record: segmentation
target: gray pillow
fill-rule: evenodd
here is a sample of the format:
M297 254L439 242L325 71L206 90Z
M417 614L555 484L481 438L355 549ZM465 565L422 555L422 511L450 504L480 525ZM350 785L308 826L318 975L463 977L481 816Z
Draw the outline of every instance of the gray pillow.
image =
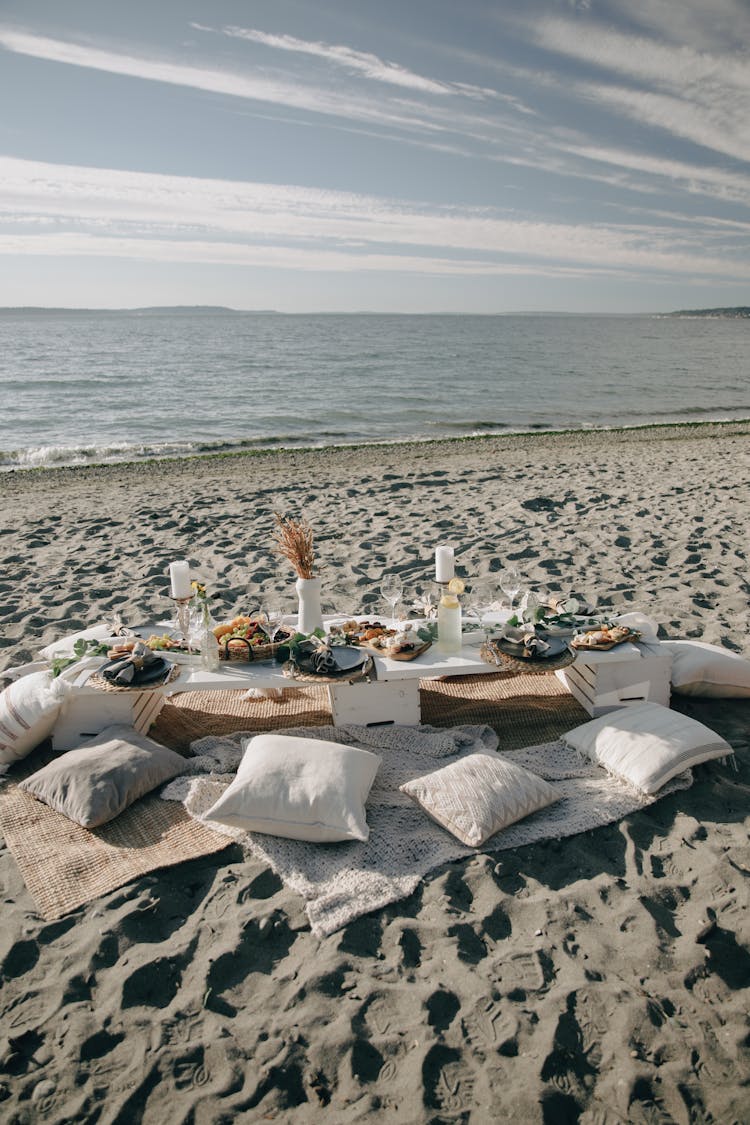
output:
M130 726L119 724L108 727L99 734L59 757L21 782L19 787L84 828L93 828L111 821L138 798L185 771L186 761L180 755L142 735Z

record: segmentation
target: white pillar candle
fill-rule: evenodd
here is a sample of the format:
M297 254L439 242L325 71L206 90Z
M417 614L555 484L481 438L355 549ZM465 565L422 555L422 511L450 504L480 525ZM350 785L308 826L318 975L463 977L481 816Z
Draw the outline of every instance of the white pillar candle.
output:
M450 581L455 575L454 556L454 548L446 545L442 545L437 547L435 555L435 571L436 581L442 583Z
M176 599L187 598L192 596L189 561L181 560L170 564L169 570L171 585L171 596Z

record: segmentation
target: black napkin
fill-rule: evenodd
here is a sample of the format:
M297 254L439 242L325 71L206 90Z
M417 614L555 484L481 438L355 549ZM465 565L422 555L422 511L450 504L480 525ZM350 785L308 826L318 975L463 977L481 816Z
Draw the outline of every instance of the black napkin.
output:
M164 659L142 642L138 642L128 656L102 669L102 674L105 679L116 686L126 686L137 685L144 672L150 669L156 664Z
M300 645L300 653L306 666L313 672L322 675L336 674L341 670L329 645L317 638L312 638Z

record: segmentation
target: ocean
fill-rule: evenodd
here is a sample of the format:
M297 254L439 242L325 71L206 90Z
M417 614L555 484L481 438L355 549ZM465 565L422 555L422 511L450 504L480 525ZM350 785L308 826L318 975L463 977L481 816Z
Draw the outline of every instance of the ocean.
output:
M0 381L5 407L0 416L0 468L5 470L143 459L248 449L419 440L514 432L750 418L748 363L750 320L741 318L529 315L298 315L167 309L131 311L0 310Z

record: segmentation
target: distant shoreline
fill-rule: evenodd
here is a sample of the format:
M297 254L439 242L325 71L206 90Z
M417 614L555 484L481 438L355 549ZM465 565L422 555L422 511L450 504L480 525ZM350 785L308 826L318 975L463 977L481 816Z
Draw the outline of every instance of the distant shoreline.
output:
M658 317L691 318L696 317L737 319L750 318L750 307L745 306L668 311L614 312L572 312L564 310L524 310L477 313L446 310L431 312L383 312L371 310L286 312L274 309L237 309L225 306L195 305L177 305L171 306L117 307L107 308L40 306L0 306L0 315L175 315L198 316L224 315L228 316L255 315L288 317L327 316L448 317L603 317Z

